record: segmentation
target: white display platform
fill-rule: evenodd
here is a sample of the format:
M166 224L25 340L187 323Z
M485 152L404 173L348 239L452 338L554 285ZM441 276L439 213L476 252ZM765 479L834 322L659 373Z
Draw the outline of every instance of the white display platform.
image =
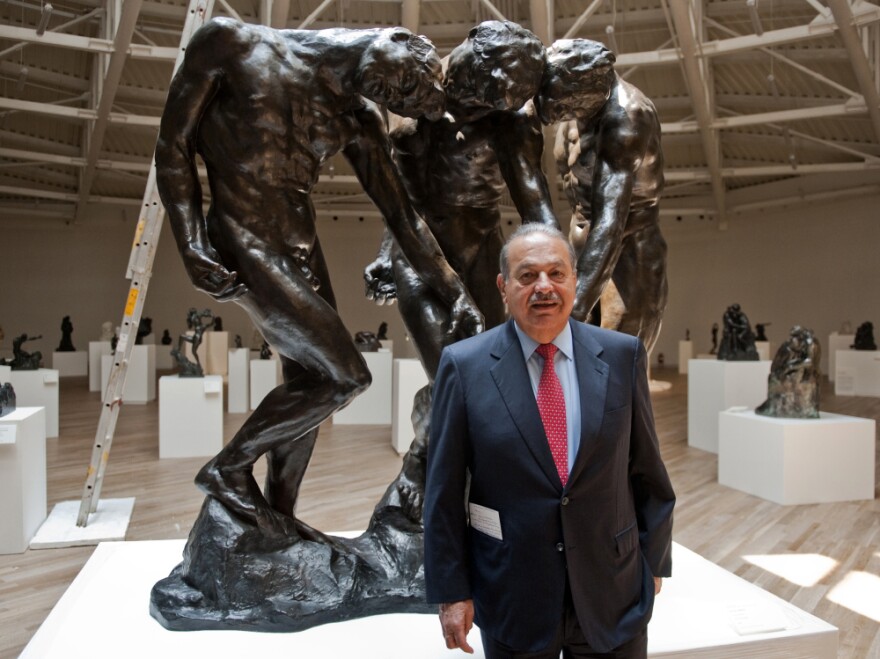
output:
M40 407L18 407L0 419L0 554L22 553L26 550L31 539L47 516L45 411Z
M9 382L9 376L11 372L11 367L7 365L0 365L0 384L7 382Z
M79 351L61 352L55 351L52 355L52 368L59 371L59 377L65 377L84 376L88 375L89 355L87 351Z
M123 403L144 404L156 399L156 347L153 343L148 345L136 345L132 347L132 351L126 375L126 379L123 394ZM101 360L101 391L106 392L113 363L114 355L102 355Z
M159 378L159 458L212 457L218 453L223 445L223 381L220 375L209 375L202 378L181 378L175 374Z
M89 342L88 361L89 385L89 391L93 392L102 391L101 386L102 365L101 360L102 356L111 354L111 341L93 341Z
M413 441L415 435L411 419L414 395L430 381L419 359L393 359L392 388L392 433L391 444L395 451L400 454L406 453Z
M756 350L757 350L760 360L772 360L773 354L771 353L772 347L771 343L768 341L755 341Z
M680 340L678 343L678 374L684 374L688 373L688 361L693 358L693 342L689 340Z
M282 382L282 373L280 360L272 358L273 359L251 359L249 370L250 376L249 389L250 410L254 410L258 406L265 396Z
M835 395L864 396L880 397L880 351L850 350L840 350L836 353Z
M837 332L832 332L829 336L827 346L822 347L823 353L827 354L828 364L826 372L830 381L834 381L835 377L836 361L836 352L839 350L850 350L850 346L854 343L855 338L855 334L841 334Z
M689 361L688 384L688 445L714 453L718 453L718 413L734 406L756 407L765 401L771 361L727 361L697 359Z
M249 371L250 351L246 348L235 348L228 351L228 390L227 411L231 413L243 413L249 410Z
M203 338L203 342L200 348L200 357L205 367L204 373L215 375L227 375L228 369L229 335L228 331L215 331L211 330L204 333Z
M240 659L244 657L278 657L384 659L443 659L465 655L445 649L436 614L389 614L318 626L298 633L267 633L236 631L175 632L166 630L148 614L150 588L180 563L185 540L101 543L20 655L20 659L114 659L131 651L133 638L139 657L210 657L214 659ZM784 657L788 659L832 659L837 657L838 629L713 564L687 549L673 542L674 578L665 580L649 628L648 657L718 659L748 657ZM477 659L484 657L478 628L474 627L468 638Z
M719 417L720 427L718 462L718 483L785 505L804 504L873 499L875 478L875 420L821 412L820 419L783 419L766 417L749 410L741 412L722 412Z
M56 438L59 434L59 375L57 370L41 368L37 370L11 370L7 381L11 382L16 394L16 403L18 407L45 407L46 438Z
M105 541L124 540L132 513L135 499L131 498L100 499L95 512L89 514L87 525L81 528L76 524L82 500L68 501L57 503L30 543L30 549L49 549L66 547L96 545Z
M383 425L392 424L392 353L382 348L377 352L368 352L362 353L372 376L372 383L368 389L357 397L346 407L333 415L333 422L340 424L360 424Z

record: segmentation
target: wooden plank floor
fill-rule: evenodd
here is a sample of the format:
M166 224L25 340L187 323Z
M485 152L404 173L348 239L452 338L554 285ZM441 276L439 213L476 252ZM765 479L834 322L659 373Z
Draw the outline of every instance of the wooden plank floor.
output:
M840 658L880 659L880 501L798 506L781 506L717 484L717 456L687 446L687 378L667 369L653 372L655 378L673 382L672 390L654 395L655 414L663 453L679 498L675 516L675 540L725 568L840 628ZM203 459L158 459L158 407L154 403L142 406L128 405L121 412L102 497L136 497L127 540L185 538L204 499L191 482ZM374 505L399 468L400 458L390 449L390 427L334 426L327 424L322 432L301 493L299 513L307 522L324 531L363 529ZM27 551L23 554L0 556L0 658L16 657L90 556L93 547ZM87 378L69 378L61 381L60 438L47 440L48 504L80 498L99 413L100 396L88 391ZM823 391L822 410L880 420L880 398L835 397L827 383ZM774 573L743 557L789 555L794 565L826 563L835 566L815 581L774 568ZM225 421L227 440L246 416L227 413Z

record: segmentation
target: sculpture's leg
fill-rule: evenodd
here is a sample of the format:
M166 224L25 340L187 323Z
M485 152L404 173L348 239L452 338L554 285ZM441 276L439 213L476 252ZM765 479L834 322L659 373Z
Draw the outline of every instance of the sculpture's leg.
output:
M236 514L266 529L290 535L295 533L293 519L273 509L262 494L253 476L253 465L260 456L291 442L300 441L324 420L369 386L370 374L363 359L334 309L312 289L310 283L292 271L288 261L265 255L261 259L237 263L251 291L236 301L246 310L263 335L286 359L296 362L301 368L301 374L271 391L232 439L198 474L195 481L207 493L220 501ZM295 472L301 477L311 453L306 443L302 452L293 452L303 463ZM284 503L292 510L295 500Z

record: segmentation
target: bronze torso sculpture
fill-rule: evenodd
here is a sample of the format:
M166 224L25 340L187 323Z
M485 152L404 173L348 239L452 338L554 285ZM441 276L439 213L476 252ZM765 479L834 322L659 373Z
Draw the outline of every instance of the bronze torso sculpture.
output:
M667 300L666 245L659 228L659 200L664 186L660 123L651 100L613 71L614 55L600 43L581 39L557 41L548 51L548 69L537 102L543 123L559 122L555 152L564 189L572 207L570 238L578 253L578 288L573 317L585 320L598 308L598 321L602 326L640 337L649 353L658 337Z
M419 582L420 534L393 510L378 510L364 539L349 542L328 537L293 517L296 498L321 423L370 385L370 372L338 315L309 195L324 161L340 150L350 162L412 265L445 306L448 336L462 336L481 330L482 321L459 279L444 261L434 238L408 202L390 155L381 114L366 98L404 116L439 115L443 107L439 61L430 43L400 28L361 30L274 30L216 18L195 34L170 89L157 149L158 184L185 266L194 284L219 301L236 300L280 355L284 382L269 393L224 449L199 472L196 483L209 495L189 539L186 564L154 588L152 611L166 626L183 629L242 625L267 629L296 629L331 620L381 611L422 607ZM205 160L213 199L207 217L202 217L195 153ZM264 492L253 478L253 463L266 454L269 471ZM201 602L196 613L187 606L193 597ZM353 593L365 585L373 598ZM218 546L235 548L218 557Z

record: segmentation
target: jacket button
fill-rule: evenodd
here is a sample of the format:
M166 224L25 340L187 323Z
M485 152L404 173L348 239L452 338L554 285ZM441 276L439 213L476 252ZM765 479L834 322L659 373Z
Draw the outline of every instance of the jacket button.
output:
M556 544L556 547L557 551L561 552L564 551L564 547L563 543L560 542Z
M568 505L569 502L569 498L566 496L562 498L561 503L564 506Z

